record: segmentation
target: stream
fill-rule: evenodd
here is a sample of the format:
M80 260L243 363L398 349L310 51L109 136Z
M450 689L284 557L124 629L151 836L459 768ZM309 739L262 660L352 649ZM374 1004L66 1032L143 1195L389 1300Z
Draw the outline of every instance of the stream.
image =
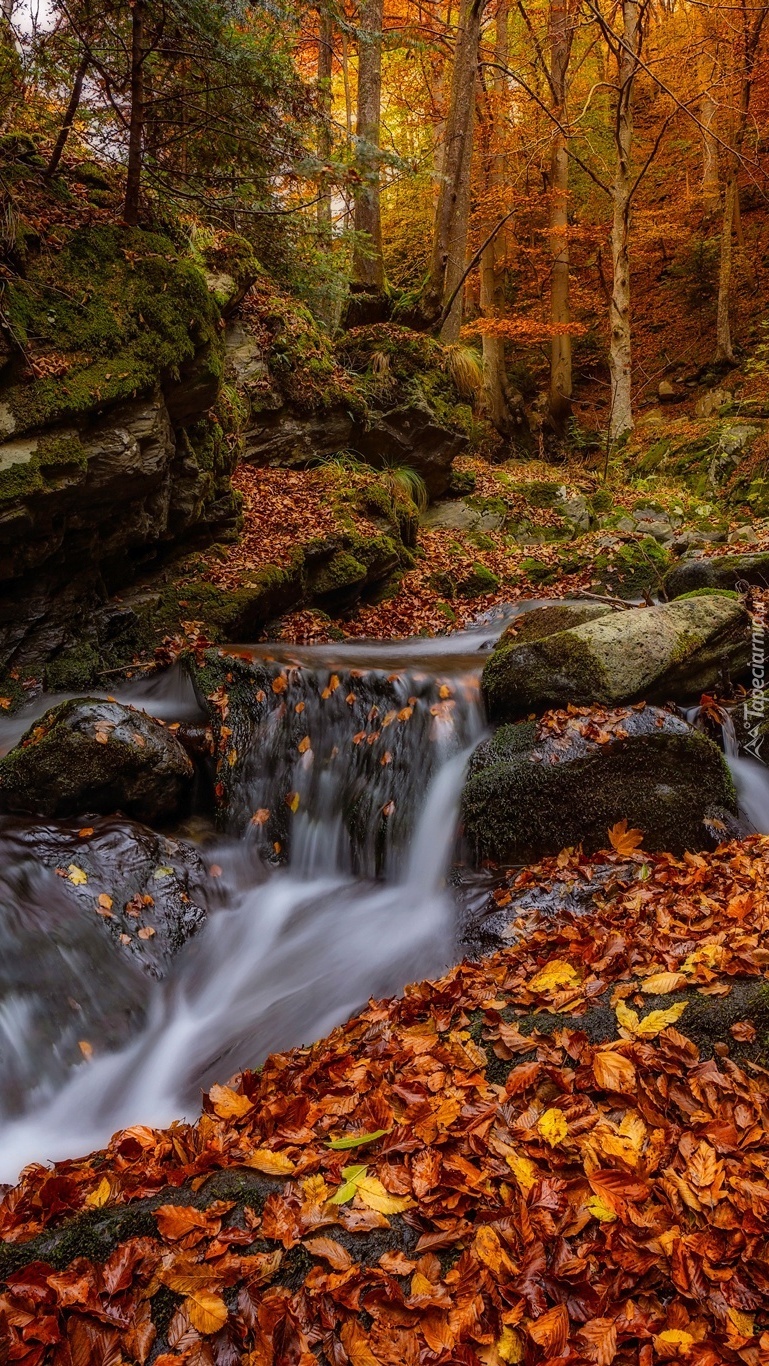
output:
M13 1182L24 1165L72 1157L104 1145L118 1128L138 1124L160 1126L199 1114L201 1089L261 1062L269 1053L318 1040L369 1000L399 992L408 982L437 975L463 955L458 941L464 904L478 901L478 881L447 885L456 845L458 808L466 763L486 730L479 686L483 660L515 612L539 605L532 601L452 636L387 643L249 647L247 653L287 679L256 731L239 780L231 829L226 836L189 824L172 834L179 843L192 842L215 877L205 923L176 956L166 979L153 983L122 955L94 916L88 943L74 945L65 932L70 903L51 869L39 866L35 830L26 841L19 820L0 824L0 956L39 954L39 967L0 996L0 1181ZM169 722L201 719L191 683L175 668L148 680L121 685L115 696ZM769 770L732 753L729 757L745 814L756 829L769 833ZM297 795L287 862L278 864L253 813L284 806L287 791ZM56 1010L62 995L92 1028L92 1042L75 1063ZM129 866L138 827L113 817L99 827L109 857ZM0 720L0 750L8 749L54 699L41 697L27 713ZM294 738L298 714L312 746L300 752Z

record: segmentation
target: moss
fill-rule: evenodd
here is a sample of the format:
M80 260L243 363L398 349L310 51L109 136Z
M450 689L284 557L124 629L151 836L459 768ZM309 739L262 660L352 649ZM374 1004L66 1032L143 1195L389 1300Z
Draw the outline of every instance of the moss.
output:
M507 645L520 645L547 637L610 614L613 610L609 605L585 602L583 603L563 604L559 603L534 609L521 615L503 634L498 648L503 648Z
M367 567L349 551L339 551L318 571L312 576L312 591L314 596L322 597L362 586L367 577Z
M537 639L531 636L525 644L501 641L483 668L482 687L489 718L496 722L510 720L535 709L542 710L547 706L554 681L564 676L578 680L579 695L598 698L604 695L607 681L590 647L577 635L566 630ZM527 648L536 641L536 653Z
M649 591L656 593L661 590L665 574L672 562L672 555L651 536L645 536L640 540L621 544L598 556L595 561L596 585L598 589L629 598L639 598Z
M101 665L101 657L93 642L85 640L63 651L46 665L44 680L46 688L53 692L81 692L95 682Z
M499 587L499 577L481 563L475 563L470 570L457 580L456 591L460 596L470 598L478 597L496 592Z
M534 584L548 584L554 582L558 576L558 568L532 557L524 557L519 566L522 573Z
M591 748L581 756L565 762L531 762L529 755L533 735L529 724L503 728L475 755L463 797L463 816L466 832L476 856L503 862L526 861L579 843L591 851L605 846L607 829L620 818L643 831L647 849L680 852L711 846L715 842L704 818L709 810L720 820L725 812L737 810L734 788L718 747L700 733L684 734L660 731L629 740Z
M560 500L563 488L561 484L551 481L532 481L514 485L514 491L521 496L532 506L542 508L554 508Z
M706 588L696 589L678 596L676 601L682 601L694 598L713 596L717 596L740 600L740 594L733 590L718 588Z
M451 471L446 497L455 498L465 497L475 492L477 481L476 471L458 468L454 466Z
M601 515L610 511L613 505L613 497L609 490L605 488L600 488L587 500L591 511L597 515Z
M33 356L63 353L70 364L64 374L15 385L6 396L20 432L89 414L97 409L151 390L163 375L178 377L182 366L207 346L221 374L222 343L216 327L219 312L210 297L203 272L190 260L180 257L172 241L161 234L100 224L73 230L59 252L30 261L25 279L18 279L7 289L5 308L15 336Z

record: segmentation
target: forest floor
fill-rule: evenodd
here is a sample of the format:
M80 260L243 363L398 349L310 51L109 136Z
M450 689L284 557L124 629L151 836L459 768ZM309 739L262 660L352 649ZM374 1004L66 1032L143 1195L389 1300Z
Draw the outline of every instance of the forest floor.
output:
M30 1166L0 1205L0 1344L13 1362L131 1362L315 1366L318 1359L344 1366L417 1366L421 1363L555 1363L584 1366L683 1360L695 1366L761 1366L769 1352L769 1075L765 1068L769 838L755 837L705 856L644 854L638 833L615 826L608 851L588 858L571 850L510 878L496 893L500 912L509 916L509 948L407 990L402 1000L374 1003L318 1044L270 1057L263 1068L210 1089L200 1121L157 1131L140 1125L116 1134L106 1151L47 1170ZM521 910L519 897L537 887L562 901L579 895L583 911Z

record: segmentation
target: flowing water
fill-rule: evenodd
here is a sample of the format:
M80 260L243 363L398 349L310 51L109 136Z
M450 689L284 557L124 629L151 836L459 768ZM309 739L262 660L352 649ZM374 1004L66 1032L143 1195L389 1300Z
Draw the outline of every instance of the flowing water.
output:
M502 617L477 629L433 641L249 650L251 657L288 681L281 693L268 692L269 710L252 734L232 806L232 834L203 849L205 860L218 866L217 894L204 928L177 957L168 978L150 990L142 1029L123 1049L106 1044L75 1067L49 1067L58 1040L24 1028L34 1014L35 994L57 991L55 963L42 982L29 981L0 1011L0 1052L17 1054L16 1065L39 1080L25 1092L22 1113L0 1115L0 1180L14 1180L25 1163L76 1155L103 1144L118 1127L138 1123L161 1125L198 1112L200 1090L264 1059L270 1051L316 1040L372 997L399 992L407 982L439 973L456 957L457 904L445 881L455 844L458 804L467 759L485 731L479 688L481 663L509 618ZM117 696L168 720L196 718L196 700L177 671L121 689ZM278 867L265 828L249 820L254 812L285 808L287 792L300 799L290 824L289 862ZM34 854L27 852L23 909L18 882L4 888L5 914L29 914L35 888ZM0 743L6 749L52 699L39 699L32 713L3 720ZM105 936L100 974L113 987L116 949ZM73 945L62 942L60 967L72 991ZM85 980L94 969L92 944L89 958L75 965ZM45 915L37 910L34 931L44 935ZM296 743L299 731L311 740L301 751Z
M483 878L449 890L445 882L455 848L459 798L467 759L485 731L478 683L484 658L515 610L445 639L305 647L271 646L237 651L276 680L241 753L226 837L208 831L198 854L189 852L181 830L173 841L114 818L98 823L95 839L105 858L124 873L147 859L171 863L198 896L195 868L216 868L215 890L204 895L208 921L175 958L166 980L154 983L118 949L94 915L84 927L72 918L72 893L41 860L47 842L77 837L77 826L0 824L0 967L15 962L13 987L0 996L0 1181L13 1181L26 1163L72 1157L102 1145L120 1127L140 1123L159 1125L198 1114L201 1089L261 1062L269 1052L316 1040L372 997L399 992L407 982L438 974L456 957L462 908L485 896ZM199 704L186 677L174 668L159 676L120 687L118 698L171 722L201 720ZM727 724L724 743L746 817L755 829L769 833L769 769L738 755ZM0 750L7 749L54 699L40 697L25 715L0 719ZM93 1053L75 1063L78 1012L92 1023ZM271 818L278 811L288 832L277 860Z

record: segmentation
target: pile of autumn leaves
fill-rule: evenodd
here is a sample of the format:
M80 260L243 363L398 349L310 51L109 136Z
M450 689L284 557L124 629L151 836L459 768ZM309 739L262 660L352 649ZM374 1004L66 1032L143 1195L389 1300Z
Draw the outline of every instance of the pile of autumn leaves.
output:
M769 1361L769 1075L757 1062L732 1060L728 1038L706 1059L686 1036L686 1003L649 1013L647 997L685 985L707 995L726 996L738 979L762 979L767 967L769 839L757 837L703 856L644 855L632 832L615 827L612 852L589 859L567 852L498 891L499 905L535 884L596 887L590 916L522 917L511 948L409 990L401 1001L378 1003L313 1047L271 1057L262 1072L210 1090L201 1122L160 1131L137 1127L116 1135L106 1152L52 1169L30 1168L0 1208L1 1235L15 1244L88 1209L122 1205L163 1191L152 1215L154 1234L126 1238L100 1266L81 1256L62 1271L38 1260L9 1276L0 1297L0 1357L23 1366L178 1362L258 1366L414 1366L583 1363L587 1366L681 1360L696 1366ZM233 1167L248 1170L263 1196L245 1204L206 1196L207 1177ZM596 1001L617 1015L613 1040L590 1042L589 1010ZM537 1011L561 1012L571 1023L548 1034L535 1028ZM753 1023L738 1020L731 1035L749 1041Z

